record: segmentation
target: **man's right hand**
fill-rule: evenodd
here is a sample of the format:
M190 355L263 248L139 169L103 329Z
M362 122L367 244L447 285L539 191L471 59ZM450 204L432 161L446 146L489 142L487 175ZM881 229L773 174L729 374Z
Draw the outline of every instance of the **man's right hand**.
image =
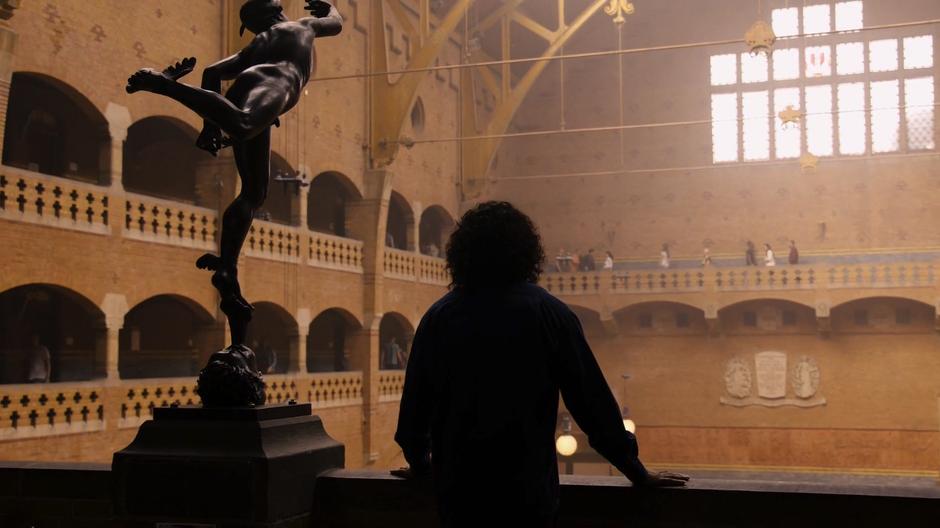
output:
M655 472L650 473L647 481L643 483L644 486L653 487L680 487L685 486L690 479L689 475L666 471Z
M321 0L307 0L306 10L311 12L312 15L317 18L323 18L329 16L333 6L329 3Z

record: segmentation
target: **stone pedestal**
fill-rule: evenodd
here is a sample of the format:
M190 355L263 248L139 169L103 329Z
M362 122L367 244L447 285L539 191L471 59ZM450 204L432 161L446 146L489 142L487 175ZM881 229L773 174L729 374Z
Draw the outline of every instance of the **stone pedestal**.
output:
M117 515L123 519L155 523L200 524L217 527L279 527L307 526L313 502L313 488L317 475L326 470L344 467L344 447L327 435L319 417L311 415L311 404L288 404L246 408L225 408L167 407L154 409L154 419L143 424L132 444L113 455L114 504Z

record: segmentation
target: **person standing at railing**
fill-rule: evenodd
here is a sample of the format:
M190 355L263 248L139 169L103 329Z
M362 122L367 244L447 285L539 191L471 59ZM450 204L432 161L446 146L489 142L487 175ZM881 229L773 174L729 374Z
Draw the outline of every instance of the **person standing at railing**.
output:
M788 258L788 263L791 265L799 265L799 252L797 248L794 240L791 240L790 243Z
M756 255L756 250L754 244L750 239L746 243L746 251L745 255L746 261L746 266L757 266Z
M596 264L594 256L594 250L592 247L588 252L581 260L581 271L596 271Z
M485 202L464 214L446 246L446 260L452 279L451 290L425 313L416 332L406 373L395 438L410 467L391 472L406 479L432 475L443 527L514 526L529 528L553 526L559 505L559 482L555 438L559 393L591 445L637 486L683 486L689 477L669 472L648 473L639 458L636 437L624 427L620 409L587 342L577 316L563 303L537 285L545 256L533 221L507 202Z
M765 267L776 267L775 255L770 244L765 242Z
M51 355L49 349L42 343L40 338L37 334L32 337L32 346L30 350L28 366L27 379L28 383L48 383L51 378Z
M706 246L703 251L702 266L705 267L710 267L712 263L712 258L710 254L710 249Z
M605 260L603 266L603 270L614 270L614 258L611 252L607 250Z
M661 252L660 267L664 269L670 268L671 264L671 258L668 244L664 243L662 246Z

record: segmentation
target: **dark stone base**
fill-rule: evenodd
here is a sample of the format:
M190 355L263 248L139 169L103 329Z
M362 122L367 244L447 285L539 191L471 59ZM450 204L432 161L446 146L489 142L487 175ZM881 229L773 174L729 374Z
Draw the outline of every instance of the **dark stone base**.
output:
M200 373L196 390L204 406L215 407L257 406L265 403L264 383L258 370L254 352L246 345L232 345L224 350L214 353Z
M114 504L117 517L129 520L154 522L200 523L220 527L276 527L299 526L306 522L312 506L314 485L317 475L326 470L344 467L344 447L326 434L319 417L311 415L311 404L235 408L204 408L186 407L154 409L154 420L143 423L133 443L113 457Z

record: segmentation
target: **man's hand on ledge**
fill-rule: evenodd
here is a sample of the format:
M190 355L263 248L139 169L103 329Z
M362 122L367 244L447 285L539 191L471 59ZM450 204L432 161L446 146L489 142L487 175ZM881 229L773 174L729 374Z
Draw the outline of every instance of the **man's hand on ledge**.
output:
M411 467L405 467L389 471L391 475L401 478L406 479L416 479L428 477L431 473L428 471L418 472L414 471Z
M680 487L685 486L690 479L689 475L666 471L655 472L650 473L647 481L643 483L643 486L652 487Z

